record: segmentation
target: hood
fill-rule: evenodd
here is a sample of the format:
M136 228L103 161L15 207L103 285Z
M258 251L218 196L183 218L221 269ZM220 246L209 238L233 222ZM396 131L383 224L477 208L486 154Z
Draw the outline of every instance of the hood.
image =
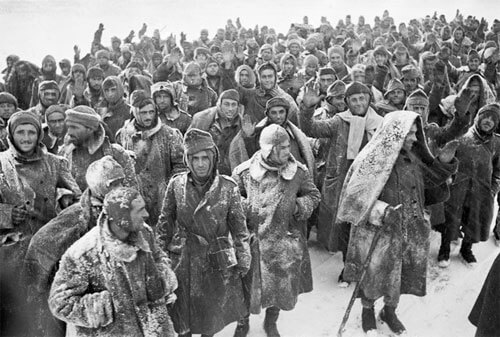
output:
M118 77L116 76L109 76L103 81L102 86L102 90L104 93L104 89L107 88L112 87L113 85L117 87L117 89L119 97L123 98L124 94L124 88L122 83Z
M246 70L248 73L249 75L250 85L246 87L248 88L254 88L255 86L256 81L256 77L254 72L252 68L247 65L241 65L236 69L235 73L235 77L236 83L239 83L239 79L241 71Z
M289 59L292 59L294 66L292 72L293 75L297 70L297 61L294 55L293 55L289 53L285 53L282 57L280 61L280 65L281 73L283 73L284 66L285 62Z

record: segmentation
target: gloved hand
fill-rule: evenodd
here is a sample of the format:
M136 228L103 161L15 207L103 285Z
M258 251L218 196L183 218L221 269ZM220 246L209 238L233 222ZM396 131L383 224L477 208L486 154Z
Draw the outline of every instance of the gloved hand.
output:
M20 225L28 218L29 214L29 213L25 208L25 206L14 206L16 207L12 208L11 215L12 222L14 226L16 226Z

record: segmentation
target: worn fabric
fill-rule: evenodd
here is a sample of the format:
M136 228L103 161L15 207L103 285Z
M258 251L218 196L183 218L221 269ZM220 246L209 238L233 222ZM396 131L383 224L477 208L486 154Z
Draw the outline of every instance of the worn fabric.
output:
M474 337L494 337L498 335L498 331L500 331L500 320L498 308L499 294L498 284L500 283L500 255L498 255L492 265L474 305L468 317L469 321L478 328Z
M234 120L230 121L225 120L224 118L220 116L220 102L216 106L200 112L194 116L190 128L195 128L206 131L210 133L219 151L219 158L218 169L221 174L229 175L232 173L229 154L230 144L240 129L240 119L237 115Z
M139 130L133 120L128 122L117 134L117 141L126 150L135 152L135 169L141 193L146 203L146 208L149 214L149 223L154 226L158 219L160 213L162 200L165 193L168 182L173 175L184 170L183 155L182 137L179 131L162 124L158 119L156 126L148 130Z
M173 321L177 333L182 334L189 331L193 334L213 334L221 330L228 324L238 320L246 315L248 310L244 302L243 287L239 271L247 272L250 264L249 234L245 224L245 218L237 186L231 178L223 175L216 175L206 194L198 193L190 173L182 173L175 176L169 183L163 204L162 212L157 227L163 249L172 249L171 245L175 233L179 230L186 239L181 248L180 260L175 270L180 285L176 293L178 298L173 308ZM214 262L210 257L221 257ZM232 241L227 238L230 234Z
M278 170L269 170L262 157L262 151L257 151L251 159L236 167L233 176L237 182L243 199L243 203L247 218L247 225L251 234L252 267L245 278L247 297L251 313L258 314L262 308L275 307L285 310L292 310L295 306L299 294L312 291L312 274L306 236L307 230L306 221L319 202L320 194L313 182L312 177L305 165L299 163L291 156L289 162Z
M87 184L85 178L86 171L90 164L103 157L109 155L119 163L124 169L126 178L124 184L131 187L137 186L137 180L135 172L133 160L121 145L115 144L111 144L109 140L105 135L104 128L101 126L95 133L87 146L76 146L73 144L64 144L58 153L68 160L71 173L75 179L79 187L83 190L87 188Z
M50 291L49 306L54 315L68 324L67 336L175 336L166 308L165 296L175 291L177 283L166 256L156 245L152 229L146 225L139 233L145 238L145 243L137 246L121 242L111 234L106 217L101 213L98 224L69 248L63 256ZM121 254L129 250L135 251L133 258L125 260Z
M183 81L172 82L175 94L174 99L180 109L186 111L192 116L199 112L216 105L218 96L216 92L208 86L207 81L203 78L202 84L197 87L189 86Z
M358 281L372 241L376 231L382 230L380 238L376 245L361 288L365 297L372 300L385 296L397 300L401 294L411 294L424 297L426 290L426 273L429 244L430 224L424 210L426 205L442 201L446 188L446 179L456 170L457 162L443 164L433 157L426 144L419 115L408 111L399 111L387 115L382 126L352 164L344 183L336 221L352 224L344 275L346 281ZM380 229L375 223L384 221L380 206L381 202L384 207L401 205L402 221L393 225ZM403 149L403 144L408 133L414 123L418 124L417 141L409 152ZM441 188L444 193L437 193Z
M494 204L494 196L498 193L500 185L500 136L493 134L485 138L479 134L476 127L471 127L464 136L459 137L459 145L457 149L456 156L459 161L458 171L450 188L450 198L445 204L446 227L449 238L453 240L461 237L461 231L473 242L486 241L489 236L491 222L493 218Z
M330 251L341 251L345 248L340 240L342 229L334 220L337 214L337 210L340 199L341 190L348 170L353 161L347 158L348 137L350 125L340 117L336 115L329 119L325 120L314 120L311 118L314 112L314 108L308 109L301 105L300 124L302 129L307 136L317 138L326 138L328 142L326 146L328 153L324 156L326 157L324 178L322 184L322 198L319 206L318 215L318 230L317 239ZM363 139L360 148L362 149L368 142L368 134L364 132Z
M119 78L115 76L111 76L106 78L102 85L103 91L106 86L116 86L117 88L119 99L114 102L110 102L105 98L101 103L96 110L100 111L100 110L104 111L101 114L102 120L109 128L113 136L115 136L118 130L123 127L124 123L131 118L131 107L126 101L124 97L124 90L123 85Z

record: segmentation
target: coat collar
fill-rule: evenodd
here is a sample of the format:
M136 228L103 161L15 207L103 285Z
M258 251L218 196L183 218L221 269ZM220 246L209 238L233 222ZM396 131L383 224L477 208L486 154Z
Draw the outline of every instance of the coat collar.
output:
M262 157L262 152L259 150L254 154L250 160L249 174L253 179L260 182L268 171L273 171L264 161ZM285 165L281 167L276 169L277 173L285 180L289 181L293 179L297 171L298 167L297 161L295 159L291 154L290 159Z

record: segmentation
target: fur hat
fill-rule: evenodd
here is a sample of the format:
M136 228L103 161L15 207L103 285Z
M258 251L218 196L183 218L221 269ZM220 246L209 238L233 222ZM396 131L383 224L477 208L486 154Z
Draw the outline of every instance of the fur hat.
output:
M210 133L196 128L190 128L186 133L184 137L184 150L186 155L192 155L204 150L213 150L216 146Z
M334 53L341 55L342 59L346 58L345 57L345 52L343 48L339 45L334 45L328 49L328 57L331 57L331 54Z
M99 115L90 107L82 105L66 110L66 122L71 122L80 124L89 128L95 131L99 128L100 123L101 119Z
M42 81L39 85L39 92L41 92L45 90L49 90L51 89L56 90L59 92L60 90L58 85L56 81L52 80L45 80L47 81Z
M108 194L111 183L119 179L124 179L125 175L123 167L114 159L109 154L95 161L89 165L85 176L88 187L93 195L101 199L107 194Z
M330 67L321 67L318 72L318 76L328 75L332 75L336 76L336 73L334 69Z
M104 76L104 71L99 67L96 66L89 68L87 72L87 79L100 78L104 79L105 75Z
M410 79L416 79L421 78L421 75L419 69L412 65L407 65L403 67L401 71L402 75L402 80L403 78Z
M240 96L237 90L233 89L228 89L230 90L226 90L220 94L220 100L222 103L222 100L226 99L230 99L239 102L240 98Z
M386 92L384 94L384 98L388 99L387 98L387 95L392 92L398 89L403 90L406 94L406 90L404 84L399 80L395 78L389 81Z
M272 107L281 106L285 108L287 112L288 112L290 108L290 104L285 98L281 97L276 97L272 98L267 101L265 110L266 116L268 112Z
M8 92L0 92L0 104L5 103L9 103L14 105L17 110L18 107L18 102L16 97L10 93Z
M345 94L346 98L352 95L362 93L371 95L371 91L370 90L365 84L355 81L347 85Z
M108 60L110 59L110 55L109 51L105 49L102 49L98 51L97 50L96 55L95 53L97 59L102 57L108 59Z
M58 113L62 114L66 119L66 111L70 108L69 105L63 104L55 104L50 106L46 109L45 116L45 121L47 122L50 115L54 113Z

